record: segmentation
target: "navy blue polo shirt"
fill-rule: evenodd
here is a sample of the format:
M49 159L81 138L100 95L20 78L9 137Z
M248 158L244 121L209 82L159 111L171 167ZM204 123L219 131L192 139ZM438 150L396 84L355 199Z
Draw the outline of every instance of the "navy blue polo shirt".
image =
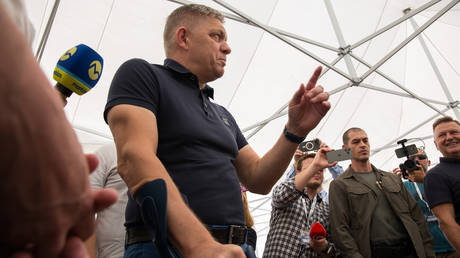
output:
M152 64L140 59L133 59L126 62L120 67L115 75L110 88L104 114L105 121L109 110L114 106L121 104L129 104L138 106L148 109L156 115L158 130L158 146L157 155L169 173L182 194L186 196L190 207L205 224L225 225L229 224L244 225L245 221L240 187L239 182L233 162L236 158L240 149L245 146L247 142L231 114L225 108L210 101L213 96L213 89L208 86L200 90L197 77L174 60L166 59L163 66ZM132 216L136 211L131 199L127 209L127 224L138 224L139 214Z
M428 171L427 175L425 176L424 183L425 193L430 209L440 204L446 203L450 203L454 206L455 219L458 224L460 224L460 159L452 158L440 157L440 163Z

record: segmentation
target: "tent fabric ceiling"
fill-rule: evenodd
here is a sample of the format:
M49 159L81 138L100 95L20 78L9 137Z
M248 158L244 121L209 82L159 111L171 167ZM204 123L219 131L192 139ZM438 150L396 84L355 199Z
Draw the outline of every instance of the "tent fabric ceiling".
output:
M82 0L78 1L61 1L41 61L42 68L51 81L53 68L62 53L81 42L97 50L104 58L104 71L98 85L84 97L72 96L65 110L86 152L91 151L110 140L110 131L102 118L102 114L111 80L117 68L127 59L141 57L153 63L162 63L164 58L162 32L166 16L180 4L164 0ZM319 63L266 31L228 18L226 27L232 52L228 59L225 76L209 84L216 89L215 100L229 109L243 129L271 117L288 101L301 82L305 82ZM395 142L402 134L409 132L403 138L425 138L415 141L416 145L425 145L428 154L433 162L437 162L439 154L433 143L431 125L433 118L438 117L436 111L417 100L362 87L368 85L402 93L406 93L380 74L372 73L360 85L337 90L341 86L349 84L349 80L333 71L328 71L320 80L326 91L331 92L332 109L318 127L310 133L309 138L318 137L334 148L341 148L341 135L345 129L355 126L365 129L370 137L371 148L375 149ZM262 24L328 45L338 49L340 45L326 6L330 1L273 0L261 1L250 0L246 1L228 0L228 4ZM430 8L413 16L412 21L421 26L448 4L455 4L449 11L420 34L433 58L454 101L458 100L460 95L460 47L460 7L457 1L437 1ZM346 45L352 45L403 16L403 10L409 8L413 10L430 2L418 0L357 0L353 1L333 1L331 4ZM437 110L445 110L449 102L418 38L414 38L377 70L420 97L437 101L444 104L431 103ZM407 20L367 42L352 50L352 54L364 60L373 66L415 31L411 23ZM259 155L263 155L274 144L287 120L285 115L269 123L248 140ZM37 32L34 47L36 51L54 3L48 0L27 0L26 4L29 14ZM249 195L259 235L258 254L262 252L269 218L270 200L267 196ZM390 170L402 162L394 156L394 147L375 153L371 158L372 163L383 169ZM290 38L291 42L329 62L339 57L337 52ZM351 63L359 77L367 72L369 68L351 57ZM226 13L233 13L215 1L196 1L213 7ZM346 74L350 73L343 58L335 66ZM451 108L445 114L456 117Z

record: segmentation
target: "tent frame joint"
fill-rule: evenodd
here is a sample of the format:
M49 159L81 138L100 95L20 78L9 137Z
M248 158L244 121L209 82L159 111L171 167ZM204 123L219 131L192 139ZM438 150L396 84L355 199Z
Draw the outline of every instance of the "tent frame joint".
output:
M338 49L339 52L338 53L339 56L345 56L351 53L352 51L351 45L346 45L348 46L340 47Z
M449 102L449 107L453 109L459 107L460 101L456 100L455 101Z

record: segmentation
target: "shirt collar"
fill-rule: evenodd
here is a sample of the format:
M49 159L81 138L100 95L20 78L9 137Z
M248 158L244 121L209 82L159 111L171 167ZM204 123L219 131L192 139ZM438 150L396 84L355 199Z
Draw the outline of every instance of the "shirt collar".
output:
M196 75L195 75L186 68L176 61L172 59L165 59L164 62L164 66L176 72L181 74L186 75L188 74L193 76L197 79ZM214 89L206 84L204 88L201 90L204 95L209 98L214 99Z
M441 157L440 158L440 162L445 163L460 163L460 159L455 158Z

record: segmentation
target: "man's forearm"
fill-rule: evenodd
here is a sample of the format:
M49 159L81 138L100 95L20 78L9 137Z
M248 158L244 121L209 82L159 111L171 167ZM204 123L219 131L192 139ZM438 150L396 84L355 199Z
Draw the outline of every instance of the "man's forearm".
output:
M248 168L251 170L249 174L251 183L248 185L248 189L254 192L266 194L270 191L273 186L284 172L289 164L298 145L289 141L282 134L273 147L261 158L254 162L253 166Z
M141 181L127 180L127 184L135 199L138 190L142 187L141 183L132 184L135 182L148 182L160 178L164 180L166 184L167 194L167 218L168 238L179 251L185 256L191 253L201 244L208 242L213 242L214 240L210 234L204 226L184 202L178 189L164 167L153 152L146 154L144 153L130 161L121 162L119 166L119 171L123 178L138 178L142 175L145 178Z
M451 225L446 225L441 223L440 226L442 230L445 234L448 240L457 251L457 252L460 251L460 225L456 223Z

